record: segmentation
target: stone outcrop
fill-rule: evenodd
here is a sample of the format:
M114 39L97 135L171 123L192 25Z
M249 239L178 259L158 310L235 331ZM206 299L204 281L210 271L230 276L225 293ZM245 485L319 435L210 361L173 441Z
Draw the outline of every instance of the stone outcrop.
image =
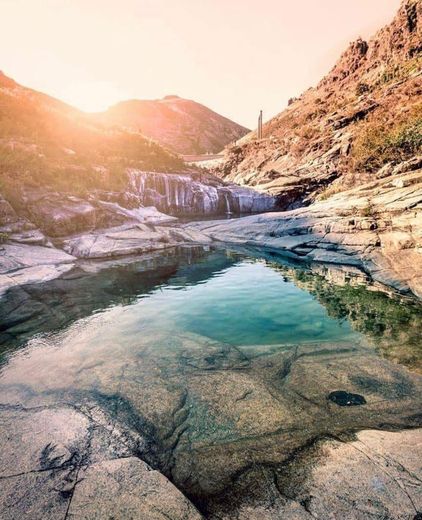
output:
M0 245L0 295L11 287L18 285L24 285L32 283L41 283L45 281L53 279L70 270L74 265L76 258L59 249L37 245L33 245L11 242L6 244Z
M144 219L145 223L130 221L120 226L103 229L96 229L56 240L56 248L52 245L40 231L25 232L15 233L7 237L7 241L0 245L0 295L13 286L40 283L56 278L73 268L78 259L107 258L112 258L149 253L153 251L161 251L185 244L206 244L212 241L207 235L194 229L182 229L178 227L165 225L168 218L154 209L146 211L135 210L136 216ZM158 221L158 225L152 223Z
M84 230L105 227L109 225L115 225L123 223L127 218L115 211L108 211L108 208L97 205L95 200L91 201L70 195L66 195L44 190L26 190L22 199L28 219L41 229L47 235L51 237L64 236L80 232Z
M315 87L309 89L289 104L287 108L264 124L262 139L258 139L255 130L234 145L227 147L224 161L215 167L216 173L229 181L263 190L279 197L280 204L285 210L312 203L321 195L356 187L371 180L375 171L389 161L398 164L421 151L421 90L422 32L421 28L422 6L420 0L403 0L400 9L391 24L382 29L368 42L359 39L351 44L328 75Z
M206 235L193 229L179 229L174 227L158 226L143 224L130 224L104 230L99 230L65 239L62 243L63 249L68 253L79 258L104 258L139 254L168 248L187 243L208 243L212 240Z
M270 195L258 192L252 189L225 183L219 179L207 174L170 174L154 172L145 172L131 169L127 173L127 184L120 192L114 191L94 190L84 198L47 189L22 187L15 201L15 208L4 198L0 196L0 238L4 241L10 239L21 242L40 242L43 233L45 244L51 239L123 225L129 222L156 225L164 224L176 221L175 216L192 217L234 215L272 211L276 206L276 199Z
M215 240L266 247L277 250L301 260L358 266L370 274L373 279L402 292L410 292L422 298L422 169L404 173L393 172L357 188L342 192L306 207L284 212L264 214L226 221L210 221L187 225L191 228L200 230ZM406 170L403 165L398 168Z

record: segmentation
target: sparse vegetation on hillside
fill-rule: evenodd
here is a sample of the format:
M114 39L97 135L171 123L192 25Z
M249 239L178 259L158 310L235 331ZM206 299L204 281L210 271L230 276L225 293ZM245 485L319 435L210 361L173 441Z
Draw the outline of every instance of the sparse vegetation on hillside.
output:
M291 100L287 108L264 125L263 131L264 139L258 140L255 132L246 136L235 150L227 149L226 160L217 166L217 173L231 181L256 187L278 196L279 204L285 209L311 203L318 197L323 200L343 190L352 188L371 180L374 172L388 163L394 164L408 160L422 153L422 120L421 93L422 47L420 43L422 12L422 1L402 0L402 5L391 24L383 28L368 42L359 39L351 43L332 69L315 88L310 88L297 98Z
M125 101L109 108L106 112L95 115L96 119L110 124L118 124L130 129L142 129L143 135L151 137L171 150L184 154L190 154L219 153L227 144L235 142L246 134L249 130L196 102L174 96L167 96L163 99L153 100L135 100Z
M356 169L362 169L368 171L374 171L380 168L388 162L398 163L405 160L411 156L422 152L422 104L419 104L410 111L402 114L401 118L395 119L388 124L382 119L375 117L362 126L362 130L358 133L352 149L352 158Z
M112 190L121 189L126 181L125 169L131 167L145 170L176 171L183 168L183 161L177 156L166 150L156 143L135 132L131 133L118 128L103 127L92 123L88 118L78 111L46 96L19 87L14 93L0 91L0 180L3 191L16 191L18 186L47 186L55 190L69 192L75 194L85 194L94 188Z

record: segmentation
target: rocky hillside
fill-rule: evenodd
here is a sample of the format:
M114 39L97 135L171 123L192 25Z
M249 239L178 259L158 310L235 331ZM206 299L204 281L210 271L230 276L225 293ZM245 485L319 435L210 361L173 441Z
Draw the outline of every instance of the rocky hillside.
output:
M263 139L258 140L255 132L251 132L236 146L226 149L226 159L217 172L226 178L239 183L256 187L279 196L283 207L287 209L310 203L317 198L325 198L336 192L353 187L385 175L384 165L393 166L416 155L422 149L422 75L421 71L422 59L422 4L421 0L404 0L392 24L380 30L369 42L359 39L351 44L328 75L314 88L309 89L298 98L290 100L287 108L264 125Z
M191 216L236 214L272 210L274 206L275 198L244 187L234 186L206 173L187 168L177 154L172 153L138 132L101 124L79 110L46 95L21 86L1 73L0 78L0 293L2 274L24 269L35 262L44 265L58 256L52 249L45 251L54 243L61 247L63 238L84 232L88 235L66 248L77 256L103 256L127 254L170 246L181 241L194 239L182 233L161 235L155 232L155 224L176 220L168 215ZM125 233L121 229L107 238L104 229L124 225ZM11 277L7 274L5 284L9 285Z
M0 72L0 178L2 191L27 185L47 187L71 192L75 194L88 191L93 188L111 189L121 185L126 167L139 168L145 170L174 171L183 168L183 162L174 154L146 138L138 132L130 132L116 127L112 128L93 122L91 118L82 112L56 99L18 84Z
M218 153L227 145L241 138L248 132L246 128L220 115L199 103L176 96L167 96L162 99L154 100L129 100L117 104L104 113L97 115L100 120L108 123L121 125L130 129L139 131L174 151L183 154L193 154Z

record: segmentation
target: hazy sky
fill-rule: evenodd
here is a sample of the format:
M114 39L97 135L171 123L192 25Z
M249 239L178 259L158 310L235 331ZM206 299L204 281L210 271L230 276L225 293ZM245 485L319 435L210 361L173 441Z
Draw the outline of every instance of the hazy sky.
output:
M43 91L86 110L101 110L120 100L130 98L153 99L169 94L175 94L198 101L248 127L255 127L258 110L263 108L265 120L282 110L289 97L295 96L318 81L331 67L348 42L359 36L367 37L390 20L399 6L401 0L0 0L0 69L24 85Z

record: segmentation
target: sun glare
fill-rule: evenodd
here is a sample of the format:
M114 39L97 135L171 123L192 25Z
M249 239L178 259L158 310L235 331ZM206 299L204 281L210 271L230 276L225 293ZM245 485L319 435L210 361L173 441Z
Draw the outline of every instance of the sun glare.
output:
M97 112L105 110L114 104L120 101L131 97L125 89L121 89L109 82L103 81L96 82L74 82L67 85L59 97L68 103L86 112Z

